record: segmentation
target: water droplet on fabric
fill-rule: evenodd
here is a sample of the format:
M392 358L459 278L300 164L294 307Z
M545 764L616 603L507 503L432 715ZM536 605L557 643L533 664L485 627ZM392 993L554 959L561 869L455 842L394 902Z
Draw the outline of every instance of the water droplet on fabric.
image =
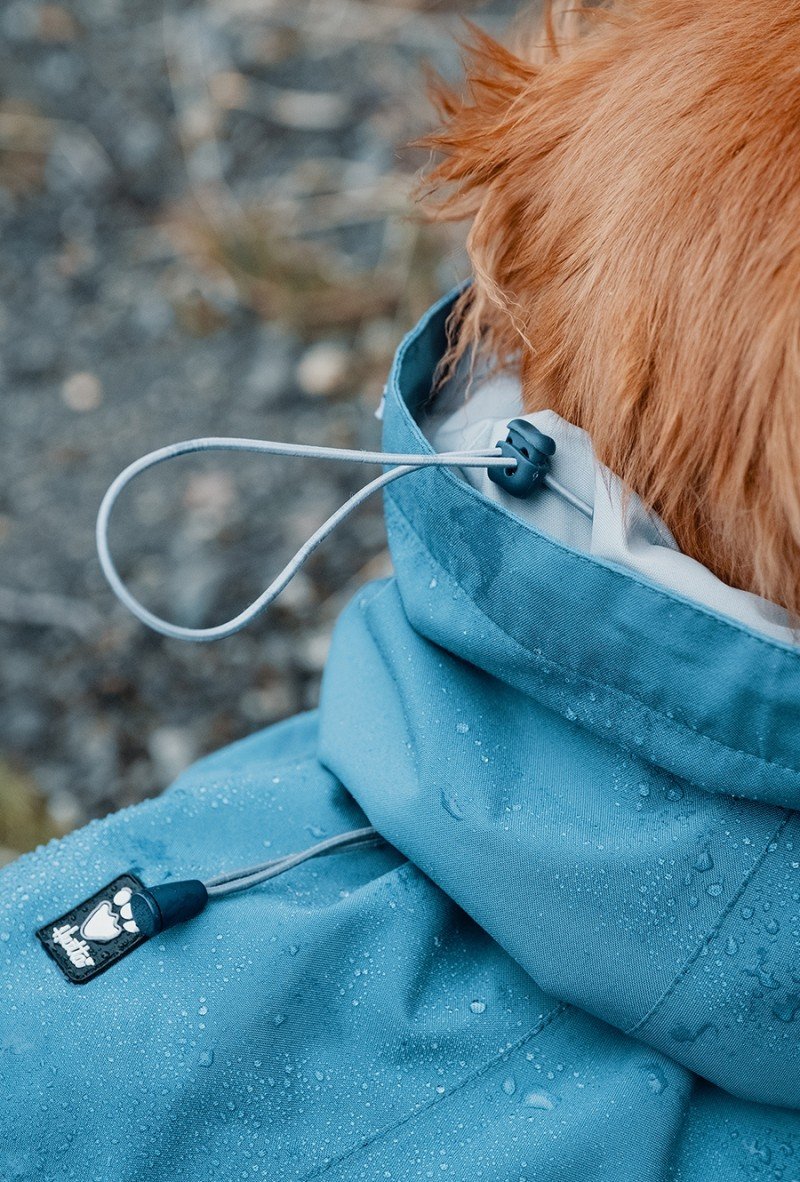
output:
M460 734L467 734L470 729L469 724L463 721L459 721L456 726L456 731Z
M537 1109L549 1111L553 1110L559 1102L559 1098L552 1093L544 1091L533 1091L526 1094L523 1101L525 1106Z
M719 883L712 883L706 889L706 894L712 897L719 897L723 891L723 886Z
M779 1020L785 1023L789 1023L794 1021L800 1011L800 995L796 994L789 994L783 1002L778 1003L772 1007L772 1014Z
M449 815L458 821L463 820L463 813L456 799L444 787L441 791L440 798L442 806Z
M209 1049L201 1052L198 1056L198 1064L204 1067L208 1067L212 1065L214 1061L214 1051Z
M502 1089L505 1094L511 1096L516 1092L516 1082L513 1076L509 1076L502 1082Z
M472 1013L477 1014L481 1014L485 1012L486 1008L486 1003L480 999L476 999L471 1002L469 1007Z
M765 964L768 958L768 954L765 949L761 948L756 952L756 962L744 969L745 974L754 977L763 988L771 990L779 988L780 983L769 970L765 968Z
M698 856L693 865L695 870L702 873L713 869L714 865L712 857L708 848L704 848Z
M668 1079L659 1065L650 1063L645 1065L643 1069L646 1073L646 1083L648 1090L654 1094L661 1094L668 1086Z
M708 1022L702 1024L693 1030L684 1024L680 1024L670 1030L670 1035L677 1043L694 1043L707 1031L716 1029L713 1024Z

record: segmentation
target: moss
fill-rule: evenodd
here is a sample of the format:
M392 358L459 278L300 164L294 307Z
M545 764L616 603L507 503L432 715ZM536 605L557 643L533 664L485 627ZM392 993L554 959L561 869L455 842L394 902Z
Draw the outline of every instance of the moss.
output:
M31 778L16 770L6 761L0 758L0 863L8 862L18 855L62 834L62 830L50 812L46 801Z

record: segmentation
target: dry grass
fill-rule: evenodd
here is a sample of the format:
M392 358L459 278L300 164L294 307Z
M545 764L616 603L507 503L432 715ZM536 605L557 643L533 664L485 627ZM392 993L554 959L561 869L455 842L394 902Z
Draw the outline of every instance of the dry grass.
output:
M9 764L0 759L0 865L7 863L19 854L62 834L64 830L53 815L32 780L18 772Z
M46 161L54 136L53 122L42 117L32 105L8 100L0 104L0 185L16 196L21 196L40 188L43 180Z

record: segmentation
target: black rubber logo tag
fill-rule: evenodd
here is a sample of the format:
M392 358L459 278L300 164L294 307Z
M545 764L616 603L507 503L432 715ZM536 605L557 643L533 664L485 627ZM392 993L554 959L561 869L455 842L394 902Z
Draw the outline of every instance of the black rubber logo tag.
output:
M70 982L81 984L100 974L134 949L145 939L133 919L130 904L132 894L142 889L144 885L133 874L122 874L92 896L36 932L36 936Z

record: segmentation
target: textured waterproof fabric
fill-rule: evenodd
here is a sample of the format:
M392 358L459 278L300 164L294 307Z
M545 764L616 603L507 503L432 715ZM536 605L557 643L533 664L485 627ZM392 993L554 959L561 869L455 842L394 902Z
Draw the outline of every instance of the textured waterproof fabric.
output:
M800 654L622 570L550 540L451 473L428 468L392 485L385 505L397 575L358 594L337 626L318 715L300 717L220 752L191 769L160 799L120 813L20 860L0 876L0 1179L215 1182L239 1179L482 1179L501 1182L800 1180L800 733ZM365 823L365 814L392 846L330 856L252 891L212 903L201 916L150 941L85 986L70 986L35 940L33 931L126 870L151 883L232 869ZM429 448L417 424L444 344L445 301L403 342L387 390L385 445L402 452Z

